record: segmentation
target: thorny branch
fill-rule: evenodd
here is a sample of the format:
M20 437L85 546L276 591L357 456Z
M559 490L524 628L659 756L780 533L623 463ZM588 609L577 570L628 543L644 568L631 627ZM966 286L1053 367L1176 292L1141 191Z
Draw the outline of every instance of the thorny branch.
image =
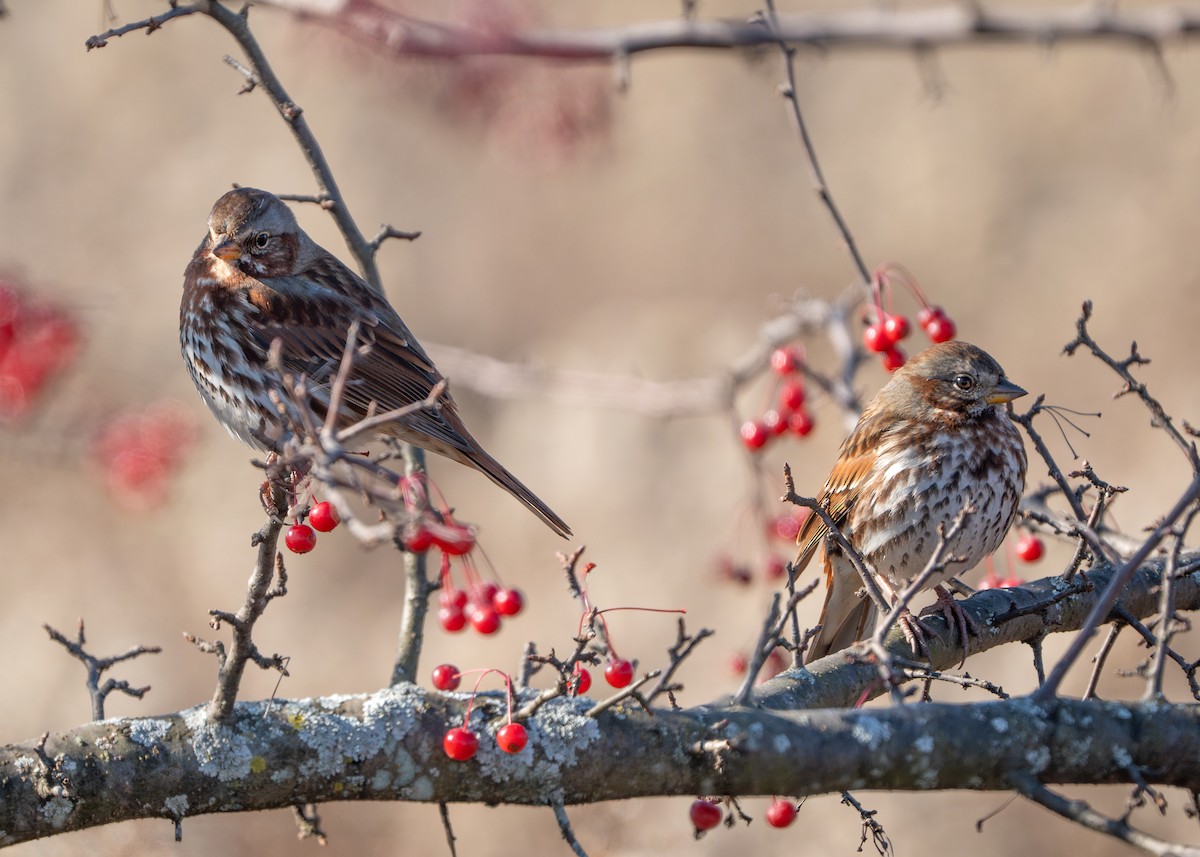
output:
M1122 378L1126 385L1122 393L1134 393L1152 414L1152 424L1164 430L1184 453L1192 467L1193 479L1172 508L1163 517L1138 549L1121 565L1066 652L1055 665L1045 681L1035 692L1035 699L1044 700L1056 694L1067 672L1079 658L1100 624L1104 623L1120 597L1123 588L1135 571L1157 548L1164 539L1176 532L1176 523L1182 519L1190 521L1195 513L1194 507L1200 500L1200 460L1194 444L1181 435L1159 401L1150 395L1145 385L1130 374L1130 367L1147 362L1133 345L1129 358L1119 361L1114 359L1095 342L1087 331L1087 324L1092 312L1091 302L1085 300L1077 326L1077 337L1063 349L1070 354L1083 345Z
M446 57L477 55L526 56L568 61L624 60L638 53L682 48L705 49L734 49L784 43L817 51L869 48L909 52L926 57L935 49L964 45L1026 43L1041 48L1067 42L1100 42L1123 45L1157 56L1164 42L1191 39L1200 28L1200 14L1189 6L1170 4L1133 8L1087 3L1051 9L1006 8L975 3L913 9L873 6L830 13L780 15L774 28L765 27L761 20L700 20L691 16L619 27L585 30L486 31L422 21L394 11L372 0L255 0L338 29L396 55Z
M1068 799L1041 784L1032 774L1025 772L1012 773L1013 785L1022 795L1061 816L1097 832L1119 839L1159 857L1200 857L1200 849L1176 843L1167 842L1130 827L1125 820L1110 819L1093 809L1084 801Z
M122 654L101 658L91 655L84 647L86 643L84 620L80 617L75 640L71 640L48 624L43 625L51 639L64 647L76 659L83 663L87 671L86 686L89 692L93 720L103 720L105 716L104 709L107 696L115 690L140 700L150 690L149 686L134 688L127 681L110 679L100 686L100 679L104 672L119 663L134 659L146 654L161 654L161 647L140 645L132 647Z
M202 650L216 655L219 665L217 686L208 707L208 719L213 722L227 722L232 716L237 695L247 662L252 661L262 669L274 669L286 677L286 658L277 654L270 657L262 655L252 638L254 626L272 599L285 591L286 578L281 554L277 553L277 543L288 508L288 488L280 481L271 481L264 500L268 508L268 521L251 539L251 545L258 547L258 557L249 582L244 603L236 614L215 610L211 611L213 628L218 630L223 622L231 627L232 635L228 650L219 642L209 643L184 635ZM273 591L271 585L278 573L281 586Z

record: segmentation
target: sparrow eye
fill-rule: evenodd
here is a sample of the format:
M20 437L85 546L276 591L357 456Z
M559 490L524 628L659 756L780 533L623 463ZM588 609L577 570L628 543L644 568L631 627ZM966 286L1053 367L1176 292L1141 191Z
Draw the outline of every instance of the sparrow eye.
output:
M254 241L257 248L261 249L265 249L269 243L270 237L269 232L263 231L256 234Z
M971 376L967 374L961 374L955 377L954 382L955 386L960 390L966 392L972 390L975 386L975 379Z

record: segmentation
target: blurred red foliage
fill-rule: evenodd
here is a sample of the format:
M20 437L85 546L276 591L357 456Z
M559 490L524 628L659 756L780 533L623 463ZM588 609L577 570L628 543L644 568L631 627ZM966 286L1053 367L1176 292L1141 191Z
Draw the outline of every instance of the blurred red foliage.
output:
M32 297L11 275L0 275L0 422L17 422L29 414L47 384L73 361L78 351L80 336L76 323L63 309Z

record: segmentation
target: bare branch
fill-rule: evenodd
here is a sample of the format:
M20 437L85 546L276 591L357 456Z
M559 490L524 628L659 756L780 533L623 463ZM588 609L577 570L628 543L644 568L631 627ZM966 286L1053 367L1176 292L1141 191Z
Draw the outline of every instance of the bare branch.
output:
M76 640L70 640L48 624L43 625L51 639L64 647L75 658L84 664L87 671L86 686L89 692L93 720L103 720L105 716L104 709L106 698L113 690L141 700L150 689L149 685L138 688L130 686L126 681L109 679L102 685L98 684L102 674L115 665L144 655L161 653L161 647L138 645L121 654L103 658L99 658L87 652L84 647L86 643L84 619L80 618L78 625Z
M217 687L207 709L208 718L214 722L227 722L233 715L234 705L246 663L253 660L260 668L276 670L286 676L285 659L279 655L268 657L262 655L253 641L252 634L255 624L272 598L271 590L278 562L277 543L288 507L288 489L278 481L270 485L270 512L267 522L250 540L259 549L256 564L248 585L244 603L236 614L219 611L210 611L214 618L214 629L222 622L230 625L232 638L227 652L218 644L207 644L210 650L217 654L219 666Z
M1067 799L1041 784L1031 773L1019 772L1012 775L1013 785L1024 796L1063 817L1091 830L1104 834L1128 843L1158 857L1200 857L1200 849L1185 845L1167 842L1130 827L1125 822L1109 818L1095 811L1085 801Z
M255 0L331 26L393 54L443 57L493 55L537 57L567 61L606 61L646 52L680 48L729 49L784 43L795 47L823 51L866 48L915 52L954 46L1023 43L1040 48L1066 42L1100 42L1122 45L1141 52L1169 41L1189 39L1200 29L1200 12L1187 5L1167 4L1133 8L1087 3L1061 8L998 8L977 3L954 4L929 8L899 9L889 6L873 6L830 13L780 15L771 29L758 20L699 20L689 16L628 26L586 30L533 30L522 32L479 31L418 20L368 0Z

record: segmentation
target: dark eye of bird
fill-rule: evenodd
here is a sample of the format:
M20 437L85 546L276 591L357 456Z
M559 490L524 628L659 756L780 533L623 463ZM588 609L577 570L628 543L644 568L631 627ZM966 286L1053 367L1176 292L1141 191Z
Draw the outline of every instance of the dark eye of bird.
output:
M265 249L269 241L270 236L268 232L263 231L258 233L255 237L255 244L260 249Z
M965 392L971 390L975 385L975 381L973 377L967 374L960 374L954 378L954 383L957 388Z

